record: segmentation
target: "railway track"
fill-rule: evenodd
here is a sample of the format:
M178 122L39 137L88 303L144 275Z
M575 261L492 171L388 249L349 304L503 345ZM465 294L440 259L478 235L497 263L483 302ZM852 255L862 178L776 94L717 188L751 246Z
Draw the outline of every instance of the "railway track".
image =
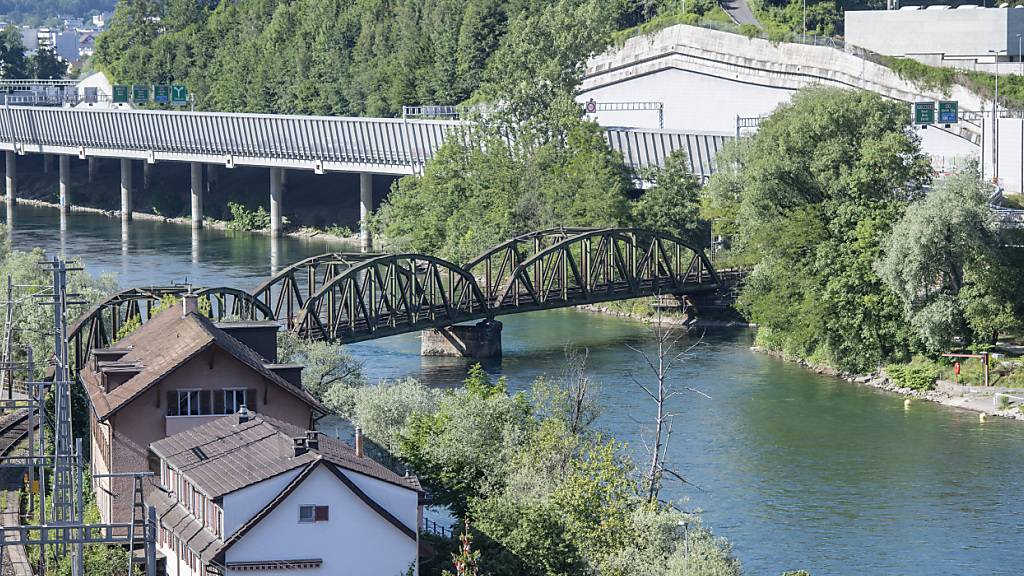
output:
M19 409L0 417L0 456L5 456L25 438L28 432L29 426L29 413L28 409Z
M9 456L16 447L20 445L27 435L29 430L29 409L20 409L0 416L0 456ZM33 571L25 547L20 544L20 540L16 540L7 544L2 552L2 566L3 576L33 576ZM6 526L20 524L20 494L19 481L9 478L5 475L0 475L0 482L11 482L6 485L6 508L0 512L0 523Z

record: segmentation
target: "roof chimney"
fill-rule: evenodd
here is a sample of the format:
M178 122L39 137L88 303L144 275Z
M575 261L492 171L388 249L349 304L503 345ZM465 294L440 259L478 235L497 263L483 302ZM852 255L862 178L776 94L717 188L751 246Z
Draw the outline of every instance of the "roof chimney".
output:
M188 316L189 314L198 313L198 296L190 291L182 296L182 317Z
M305 436L301 437L296 437L292 438L293 442L293 446L294 456L297 457L307 453L309 448L307 442L307 440Z
M306 432L306 444L309 449L314 450L319 450L319 438L320 434L318 431L310 430Z
M363 449L363 438L362 431L360 427L356 427L355 432L355 451L357 457L362 458L364 454Z
M241 405L237 414L238 420L238 424L243 424L251 420L251 414L248 410L245 404Z

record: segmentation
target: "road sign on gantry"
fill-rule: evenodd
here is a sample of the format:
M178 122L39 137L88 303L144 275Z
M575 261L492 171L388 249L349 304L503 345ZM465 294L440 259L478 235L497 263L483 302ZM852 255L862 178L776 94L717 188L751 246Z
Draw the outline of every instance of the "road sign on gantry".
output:
M125 85L114 85L112 92L112 99L114 103L129 103L129 87Z
M935 123L935 102L914 102L914 124L922 125L926 125Z
M165 104L170 102L170 87L166 85L155 85L153 88L153 98L154 102L158 103Z
M143 85L132 85L132 99L133 103L147 103L149 100L149 86Z
M173 85L171 88L171 102L173 105L182 106L186 104L188 99L188 92L186 87L182 85Z
M953 124L958 122L958 101L940 101L938 104L938 123L943 124Z

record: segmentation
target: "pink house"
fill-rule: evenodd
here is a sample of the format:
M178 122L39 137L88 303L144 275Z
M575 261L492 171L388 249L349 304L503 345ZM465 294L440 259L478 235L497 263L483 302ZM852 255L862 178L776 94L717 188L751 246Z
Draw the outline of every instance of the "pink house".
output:
M239 411L241 407L303 429L313 429L316 418L327 410L301 387L301 366L277 363L276 336L279 326L272 322L215 323L198 312L196 297L187 295L180 304L162 312L111 348L95 350L80 377L91 401L91 467L94 474L159 470L158 464L150 461L149 446L156 441ZM133 485L131 478L101 478L94 482L99 509L104 522L131 521Z

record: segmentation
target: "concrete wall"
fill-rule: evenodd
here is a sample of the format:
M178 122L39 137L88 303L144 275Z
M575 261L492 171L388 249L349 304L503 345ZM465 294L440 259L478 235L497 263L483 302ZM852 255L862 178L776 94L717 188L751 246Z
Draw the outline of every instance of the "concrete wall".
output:
M947 57L973 57L992 58L988 50L1008 50L1009 54L1016 54L1018 48L1016 34L1024 32L1024 11L1007 8L975 8L977 9L921 10L870 10L845 12L845 42L882 54L893 55L943 54Z
M361 576L393 576L404 573L417 559L417 542L404 534L365 504L322 465L316 470L272 512L226 552L226 562L234 562L285 559L306 559L319 558L323 560L322 568L309 570L290 570L288 574L357 574ZM390 484L380 488L390 494L376 500L398 518L416 517L417 493ZM298 523L300 505L329 505L329 518L328 522ZM358 486L365 482L357 473L345 471ZM254 572L226 570L226 576L245 576ZM410 522L409 527L415 529L415 524Z

